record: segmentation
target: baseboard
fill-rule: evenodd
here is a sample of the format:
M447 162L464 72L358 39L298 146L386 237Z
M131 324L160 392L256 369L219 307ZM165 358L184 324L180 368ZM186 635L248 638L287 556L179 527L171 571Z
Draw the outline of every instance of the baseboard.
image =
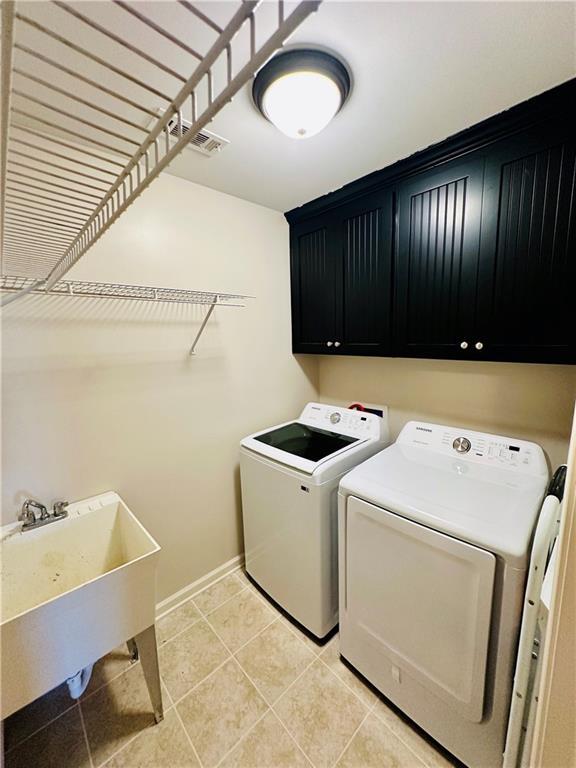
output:
M156 607L156 617L157 619L169 612L200 592L241 567L244 563L244 554L242 553L206 574L158 603Z

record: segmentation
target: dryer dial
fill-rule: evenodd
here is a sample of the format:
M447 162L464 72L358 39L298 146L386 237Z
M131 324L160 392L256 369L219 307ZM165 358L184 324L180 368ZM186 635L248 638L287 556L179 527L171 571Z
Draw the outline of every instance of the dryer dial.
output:
M452 447L459 453L467 453L471 448L471 443L469 439L465 437L457 437L453 442Z

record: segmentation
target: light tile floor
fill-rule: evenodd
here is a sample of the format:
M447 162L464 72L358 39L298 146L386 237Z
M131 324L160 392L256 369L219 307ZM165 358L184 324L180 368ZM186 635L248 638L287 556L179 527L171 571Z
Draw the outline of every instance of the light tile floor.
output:
M457 764L393 709L339 658L337 635L322 646L303 633L262 596L241 571L229 575L170 612L156 623L165 710L165 721L155 727L140 663L131 663L126 647L119 648L97 663L88 689L78 704L71 700L64 685L5 720L5 768L102 768L311 768L447 768Z

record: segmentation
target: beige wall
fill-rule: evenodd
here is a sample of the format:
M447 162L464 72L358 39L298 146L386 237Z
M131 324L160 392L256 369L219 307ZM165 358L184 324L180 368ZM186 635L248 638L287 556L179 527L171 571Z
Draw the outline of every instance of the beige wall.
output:
M411 419L425 420L504 434L535 441L543 446L553 467L566 461L568 441L576 391L576 367L562 366L460 362L407 359L383 359L352 357L322 357L319 369L319 390L321 400L347 404L355 400L388 405L392 436L394 440L404 424Z
M282 214L164 174L70 274L78 278L173 286L246 293L256 296L244 309L216 309L194 358L186 354L204 313L204 308L32 296L7 308L3 324L3 519L13 520L25 496L34 496L49 503L58 498L75 500L110 489L117 490L163 546L159 583L159 599L174 592L242 551L237 454L239 439L253 430L291 418L315 394L316 361L293 359L290 349L288 229Z

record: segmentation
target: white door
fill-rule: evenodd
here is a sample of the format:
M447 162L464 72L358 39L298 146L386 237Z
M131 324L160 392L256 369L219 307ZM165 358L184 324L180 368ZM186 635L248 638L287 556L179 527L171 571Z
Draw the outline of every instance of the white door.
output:
M495 563L493 554L410 521L354 497L347 499L344 555L343 602L351 631L360 635L372 647L376 646L401 673L409 675L455 709L468 720L479 722L482 718Z

